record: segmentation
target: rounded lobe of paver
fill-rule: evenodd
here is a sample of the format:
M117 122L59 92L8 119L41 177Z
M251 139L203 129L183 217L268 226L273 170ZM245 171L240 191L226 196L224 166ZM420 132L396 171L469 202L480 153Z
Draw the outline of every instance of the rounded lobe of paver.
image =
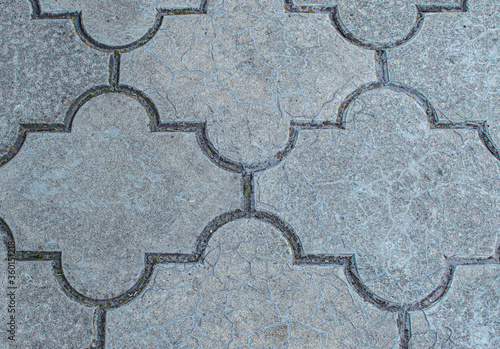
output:
M10 0L3 3L0 13L0 36L2 40L0 51L0 102L0 157L8 151L17 137L18 124L30 122L45 123L62 122L68 108L76 97L91 86L101 84L107 81L109 65L107 56L83 45L75 32L70 20L32 20L30 1L18 1Z
M51 262L16 261L16 282L18 286L16 290L16 322L17 326L15 342L2 342L9 344L8 348L87 348L92 341L93 319L94 309L79 304L69 299L61 290L53 274Z
M382 312L351 294L341 268L334 266L323 267L313 266L293 266L289 247L286 241L276 229L266 224L253 220L241 220L226 225L218 230L210 240L203 264L177 265L162 265L157 267L149 288L145 293L130 303L108 312L107 341L111 347L160 346L217 348L256 347L321 348L361 347L390 348L397 344L397 334L394 315Z
M297 118L301 120L335 120L337 108L348 93L361 84L375 79L373 53L347 43L338 35L325 14L306 16L291 15L285 12L280 1L262 3L246 0L211 4L206 15L172 16L165 19L157 35L148 44L122 57L121 82L138 88L148 94L157 106L162 120L207 121L210 140L222 154L236 161L251 163L265 160L275 155L287 143L290 120Z
M422 312L418 312L411 315L412 331L413 335L410 344L418 348L430 347L483 349L500 347L500 271L499 266L487 266L475 265L473 266L459 266L455 272L454 280L445 298L435 306Z
M280 166L255 176L257 209L275 212L292 226L301 239L306 253L355 254L361 280L381 297L397 302L413 302L428 295L443 278L445 257L458 256L490 256L493 252L497 232L500 227L498 212L499 165L482 144L474 131L432 130L424 114L411 99L400 94L375 92L364 96L356 102L345 130L319 131L301 131L296 147Z
M93 39L103 44L112 46L127 45L143 37L155 23L157 14L159 9L168 8L195 8L199 7L199 0L173 0L168 1L150 0L101 0L97 2L90 0L40 0L43 13L57 13L82 12L82 19L85 30Z
M468 11L464 13L426 14L425 24L417 37L407 45L388 51L389 73L392 79L411 85L428 97L438 111L440 119L456 121L467 120L487 120L490 126L490 134L497 147L500 143L500 123L499 72L500 62L499 45L500 31L498 27L500 20L500 6L496 1L482 0L468 1Z
M19 250L62 250L63 270L71 284L80 292L92 297L103 298L117 295L131 287L137 280L144 267L144 252L190 253L194 250L196 238L210 221L220 214L241 207L239 175L225 171L212 164L199 148L194 133L150 133L149 119L141 105L131 98L118 94L107 94L91 99L76 114L71 133L41 133L29 134L23 147L16 157L0 169L0 214L11 227Z
M386 43L390 43L396 40L405 38L415 25L415 21L417 14L417 10L414 4L422 2L415 1L399 0L355 0L351 1L339 1L339 8L340 17L345 26L358 38L367 43L382 45Z

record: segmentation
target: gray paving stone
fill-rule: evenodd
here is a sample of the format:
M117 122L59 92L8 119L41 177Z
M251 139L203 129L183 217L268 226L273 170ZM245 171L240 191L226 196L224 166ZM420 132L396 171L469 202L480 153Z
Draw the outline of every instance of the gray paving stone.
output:
M469 2L469 10L464 13L452 13L445 15L429 14L419 35L407 45L399 47L389 52L389 70L392 78L413 86L427 96L432 96L432 103L443 119L456 121L463 120L487 120L490 126L490 134L498 145L500 141L500 128L498 118L500 114L498 99L499 95L498 82L500 57L498 53L498 24L500 20L499 4L495 1L477 0Z
M283 11L282 1L270 1L263 3L256 1L243 2L234 0L211 4L205 15L166 17L157 35L146 45L123 58L122 82L139 88L150 96L158 108L163 120L207 121L209 137L221 154L235 160L250 163L267 159L280 150L288 140L288 128L290 120L332 120L336 109L346 95L358 85L376 79L372 54L342 41L324 15L315 15L311 18L290 15Z
M499 303L500 227L498 190L500 186L498 68L499 6L494 0L316 0L172 1L0 0L0 191L1 279L1 348L493 348L499 346ZM15 341L9 340L10 310L15 304Z
M277 212L296 229L307 252L333 254L337 255L355 253L360 266L360 275L375 292L391 300L409 302L425 296L433 290L441 280L444 266L444 257L459 256L492 255L499 227L497 190L499 183L497 162L477 139L477 135L470 131L451 131L431 130L425 117L412 100L393 93L385 94L374 93L359 100L353 108L353 118L347 122L346 130L320 131L302 131L294 150L281 165L256 176L257 209Z
M15 262L15 289L8 288L4 283L7 279L4 272L2 281L3 290L13 291L15 296L13 306L9 308L15 311L7 313L6 309L2 309L2 323L12 322L10 316L14 314L15 332L15 343L6 339L7 335L13 335L6 330L11 326L5 326L2 335L2 346L12 348L75 348L80 347L82 343L91 343L93 327L93 309L81 305L67 298L60 288L53 274L51 262ZM8 304L4 301L2 308Z
M150 133L148 118L142 106L131 98L117 94L98 96L83 106L75 116L71 133L57 134L30 134L20 154L2 169L1 215L16 232L16 247L21 250L62 250L64 271L71 284L81 292L97 298L108 298L125 292L135 283L144 267L144 252L167 252L190 253L199 233L214 217L240 206L241 199L239 195L240 178L213 165L199 149L194 134Z
M301 267L292 265L292 257L286 241L276 229L255 220L245 220L223 226L213 237L207 249L205 263L188 266L163 266L157 270L148 290L134 301L109 313L108 339L110 348L176 347L180 348L263 347L320 348L365 347L388 348L396 346L398 335L393 325L395 318L391 313L381 312L374 307L365 303L355 294L351 292L341 270L335 266L325 267L309 266Z

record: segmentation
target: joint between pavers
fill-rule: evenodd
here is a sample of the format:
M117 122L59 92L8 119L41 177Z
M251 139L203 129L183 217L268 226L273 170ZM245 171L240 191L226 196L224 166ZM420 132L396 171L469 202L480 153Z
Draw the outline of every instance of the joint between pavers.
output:
M406 310L402 310L398 312L397 323L399 335L399 349L408 349L410 340L412 335L411 330L411 316Z

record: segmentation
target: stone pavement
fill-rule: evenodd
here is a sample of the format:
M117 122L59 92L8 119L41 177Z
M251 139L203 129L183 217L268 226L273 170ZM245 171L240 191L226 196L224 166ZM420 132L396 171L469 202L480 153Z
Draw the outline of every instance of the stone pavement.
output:
M1 348L492 348L500 348L500 147L499 48L500 2L494 0L169 0L0 0L0 232L2 239Z

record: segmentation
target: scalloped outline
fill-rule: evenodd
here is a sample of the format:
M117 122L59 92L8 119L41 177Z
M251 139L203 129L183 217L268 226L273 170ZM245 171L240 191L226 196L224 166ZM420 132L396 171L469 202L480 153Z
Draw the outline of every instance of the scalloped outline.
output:
M129 52L148 43L157 33L163 22L164 16L181 15L200 15L207 14L208 0L201 0L199 7L195 8L188 7L184 8L168 8L158 9L153 24L142 37L127 44L121 45L110 45L102 43L95 39L87 32L85 28L81 11L54 13L43 11L41 6L39 0L29 0L32 7L32 19L44 20L45 19L71 19L75 28L77 34L86 45L94 49L104 52L113 52L117 50L121 52Z
M419 31L422 27L425 13L460 12L465 12L468 10L467 3L468 0L460 0L460 4L456 6L442 5L415 5L417 13L415 22L410 30L404 37L386 44L366 41L358 37L349 30L342 20L338 5L329 6L327 5L307 5L301 6L295 5L293 0L284 0L284 7L286 12L297 13L304 13L308 14L321 13L328 14L333 26L342 37L354 45L371 50L385 50L399 46L411 40Z

